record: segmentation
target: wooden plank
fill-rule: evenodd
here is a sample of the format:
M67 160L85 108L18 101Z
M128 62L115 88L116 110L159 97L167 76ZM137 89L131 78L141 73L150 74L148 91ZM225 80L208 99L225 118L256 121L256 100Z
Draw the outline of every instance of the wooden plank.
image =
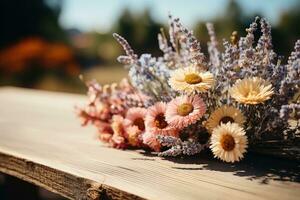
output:
M259 156L248 155L243 162L236 164L226 164L213 159L205 154L190 158L164 159L139 151L124 151L108 148L103 144L96 140L95 131L92 127L84 128L80 127L79 121L74 114L73 108L75 104L82 104L86 98L79 95L45 92L12 88L1 88L0 93L0 171L20 178L72 199L95 199L99 198L126 199L246 199L298 199L300 195L300 163Z

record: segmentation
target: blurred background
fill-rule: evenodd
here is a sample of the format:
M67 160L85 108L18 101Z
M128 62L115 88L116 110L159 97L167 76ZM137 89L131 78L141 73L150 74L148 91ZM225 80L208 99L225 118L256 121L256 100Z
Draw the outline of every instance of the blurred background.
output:
M287 57L292 49L296 39L300 37L300 1L294 0L270 0L266 1L256 0L213 0L188 0L182 1L162 0L88 0L0 0L0 85L10 85L48 90L63 91L81 93L86 89L77 76L82 73L86 80L95 78L102 83L109 83L117 81L126 75L126 70L116 62L116 57L124 52L112 37L112 33L116 32L125 37L136 51L137 53L148 52L155 55L161 55L157 42L157 37L160 27L167 28L168 13L180 18L188 28L193 29L204 50L208 37L205 25L207 21L214 23L219 41L221 42L223 38L229 38L233 30L237 30L240 35L245 35L245 29L256 15L265 17L271 22L273 29L273 41L276 52L280 55Z

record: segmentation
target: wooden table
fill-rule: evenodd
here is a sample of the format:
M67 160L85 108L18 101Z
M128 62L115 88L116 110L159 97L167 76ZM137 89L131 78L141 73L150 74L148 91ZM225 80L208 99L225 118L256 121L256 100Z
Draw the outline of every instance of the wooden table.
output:
M296 162L248 154L243 162L236 164L225 164L204 154L190 158L164 159L139 151L123 151L109 148L95 139L95 132L94 127L82 128L73 111L74 104L84 104L85 97L80 95L46 92L6 87L0 89L0 171L40 186L71 199L103 199L107 198L118 199L206 199L231 199L274 199L283 200L300 198L300 164Z

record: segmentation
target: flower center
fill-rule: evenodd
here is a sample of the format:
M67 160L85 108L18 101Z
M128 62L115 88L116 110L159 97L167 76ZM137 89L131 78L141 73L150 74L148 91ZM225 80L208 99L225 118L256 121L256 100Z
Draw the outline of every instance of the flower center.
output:
M230 151L234 149L235 145L235 141L233 137L229 134L224 134L226 135L223 135L220 142L222 147L225 151Z
M192 112L193 110L194 109L192 104L188 103L184 103L180 105L179 105L177 109L177 113L182 116L185 116Z
M134 120L133 125L137 126L140 131L144 131L145 129L144 119L142 118L138 118Z
M219 126L221 123L226 124L229 122L234 123L234 119L232 117L228 116L225 116L221 118L219 122Z
M258 95L258 91L254 90L250 90L247 94L246 97L250 97L257 96Z
M165 117L163 113L160 113L162 114L158 114L155 118L155 119L154 123L155 121L155 126L160 129L164 129L168 125L165 119Z
M185 82L189 84L197 84L201 82L202 82L202 78L197 74L193 73L189 74L186 74L185 77Z

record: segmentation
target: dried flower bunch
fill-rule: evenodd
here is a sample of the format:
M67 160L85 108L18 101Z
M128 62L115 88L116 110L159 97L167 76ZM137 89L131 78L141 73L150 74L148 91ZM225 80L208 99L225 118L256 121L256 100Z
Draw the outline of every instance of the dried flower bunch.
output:
M264 19L256 18L247 30L246 36L238 38L237 32L233 32L230 41L224 40L223 45L224 52L220 52L213 25L208 23L207 27L210 38L208 45L208 58L201 51L200 44L196 39L192 32L183 26L178 18L169 16L169 40L163 31L158 35L159 47L163 53L163 57L154 58L149 54L144 54L138 57L124 38L117 34L112 34L124 48L126 55L118 57L118 61L129 67L129 80L125 79L118 84L100 86L96 81L87 82L89 102L85 107L76 109L84 125L90 123L96 126L98 131L100 140L107 142L113 147L120 148L139 148L150 149L157 152L161 156L193 155L206 148L210 148L214 156L226 162L234 162L242 159L247 148L268 140L291 141L299 137L300 123L300 39L296 42L294 51L284 66L272 49L270 24ZM256 42L254 34L260 24L261 35Z

